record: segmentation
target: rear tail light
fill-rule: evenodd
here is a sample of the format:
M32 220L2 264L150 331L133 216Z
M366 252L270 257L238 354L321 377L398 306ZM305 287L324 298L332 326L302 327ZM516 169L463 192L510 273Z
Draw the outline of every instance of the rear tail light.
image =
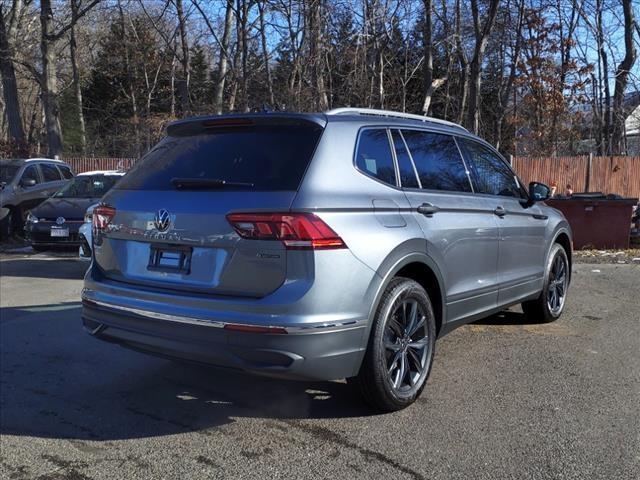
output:
M92 224L92 228L94 233L102 231L109 225L116 213L116 208L106 205L99 205L93 209Z
M346 248L344 241L325 223L318 217L311 213L239 213L235 214L228 214L226 218L240 236L245 239L266 240L281 240L287 249L307 250L334 249Z

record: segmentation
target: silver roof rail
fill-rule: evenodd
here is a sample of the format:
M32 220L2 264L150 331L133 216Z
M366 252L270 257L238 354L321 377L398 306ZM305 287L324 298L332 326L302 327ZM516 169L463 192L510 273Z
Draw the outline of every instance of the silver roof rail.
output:
M343 107L330 110L325 112L326 115L364 115L381 116L416 120L424 122L430 122L458 128L467 131L465 128L458 124L445 120L432 117L386 110L362 108Z

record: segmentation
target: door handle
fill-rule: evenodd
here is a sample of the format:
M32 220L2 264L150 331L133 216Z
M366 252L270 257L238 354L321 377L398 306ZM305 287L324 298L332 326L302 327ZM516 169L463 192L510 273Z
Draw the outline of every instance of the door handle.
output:
M418 206L417 211L422 214L428 217L431 217L440 210L439 207L436 206L430 203L423 203L422 205Z
M494 214L502 218L503 217L507 214L506 210L501 206L499 206L494 209Z

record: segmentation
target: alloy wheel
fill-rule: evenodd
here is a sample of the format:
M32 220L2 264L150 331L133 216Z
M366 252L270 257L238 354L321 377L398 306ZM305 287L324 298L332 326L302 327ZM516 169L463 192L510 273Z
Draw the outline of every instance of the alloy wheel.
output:
M412 390L415 386L420 384L426 374L429 344L426 314L422 307L416 299L408 298L402 300L392 311L389 319L386 324L383 338L385 350L386 363L388 378L393 389L398 392L404 392Z
M556 255L551 267L549 278L547 297L547 304L550 312L555 316L559 314L562 310L564 305L566 295L568 274L567 276L567 265L565 260L562 255Z

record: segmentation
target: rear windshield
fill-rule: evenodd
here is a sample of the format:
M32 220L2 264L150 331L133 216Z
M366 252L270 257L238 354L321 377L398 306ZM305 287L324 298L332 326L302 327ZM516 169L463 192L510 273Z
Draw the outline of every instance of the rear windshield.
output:
M53 196L59 198L99 198L106 194L121 177L112 175L82 175L76 177Z
M116 189L155 190L170 190L174 188L171 180L175 178L185 178L219 180L240 184L251 184L250 190L297 190L314 151L322 131L321 127L315 125L295 126L275 126L267 125L216 129L191 135L167 136L138 162L118 184ZM225 189L246 189L247 187L229 185Z

